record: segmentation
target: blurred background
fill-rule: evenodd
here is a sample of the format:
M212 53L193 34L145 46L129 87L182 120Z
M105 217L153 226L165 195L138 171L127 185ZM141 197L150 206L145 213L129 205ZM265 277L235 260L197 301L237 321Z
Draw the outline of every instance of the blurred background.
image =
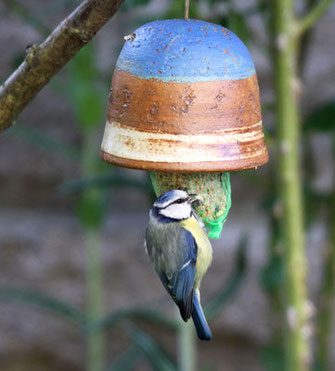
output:
M103 163L99 156L108 100L109 87L115 62L124 41L123 37L144 23L157 19L183 17L184 1L156 0L125 0L123 7L85 48L52 80L18 118L15 126L0 135L0 371L79 370L176 370L181 358L179 328L175 307L156 276L143 249L144 235L150 207L154 198L148 174L144 172L119 168ZM216 1L212 0L191 1L191 16L223 25L235 32L247 45L254 60L260 85L263 119L270 156L269 164L259 169L231 174L232 190L232 207L220 239L213 242L214 262L202 284L202 298L213 333L213 341L202 343L194 339L198 370L283 370L283 273L282 232L278 222L283 213L278 198L277 169L275 151L276 140L274 107L273 70L270 54L272 46L268 31L269 4L260 0ZM302 130L301 147L308 267L308 292L313 315L311 322L312 363L319 371L317 344L322 336L331 342L329 370L335 370L335 333L332 328L334 294L332 285L334 269L330 255L334 249L335 211L334 181L335 175L335 56L334 52L335 10L334 4L303 40L299 63ZM41 41L81 1L1 0L0 5L0 78L2 82L23 60L27 46ZM304 1L297 1L298 9L303 9ZM320 326L322 319L327 319L326 326ZM325 308L319 303L331 303Z

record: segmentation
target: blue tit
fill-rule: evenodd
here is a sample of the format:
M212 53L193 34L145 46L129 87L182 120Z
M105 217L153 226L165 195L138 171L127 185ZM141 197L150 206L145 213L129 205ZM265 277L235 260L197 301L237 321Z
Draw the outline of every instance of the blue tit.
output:
M201 306L199 288L202 279L212 261L212 248L199 220L192 208L192 204L200 198L196 195L190 194L182 190L172 190L161 195L154 203L150 211L150 218L146 233L146 250L157 273L163 285L179 308L181 316L185 322L192 317L198 336L201 340L210 340L212 336Z

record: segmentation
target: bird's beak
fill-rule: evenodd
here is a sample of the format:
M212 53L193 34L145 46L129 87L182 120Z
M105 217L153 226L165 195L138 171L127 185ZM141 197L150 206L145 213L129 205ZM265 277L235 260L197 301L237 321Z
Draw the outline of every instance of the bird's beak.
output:
M197 207L198 206L201 204L201 196L197 194L189 194L189 201L192 205L193 206Z

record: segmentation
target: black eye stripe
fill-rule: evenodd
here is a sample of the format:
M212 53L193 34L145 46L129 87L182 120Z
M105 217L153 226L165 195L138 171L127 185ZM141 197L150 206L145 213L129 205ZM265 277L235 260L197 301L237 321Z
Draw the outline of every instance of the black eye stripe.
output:
M176 204L174 203L180 204L187 201L187 198L183 199L178 199L171 204Z
M180 204L185 202L189 199L187 198L183 198L185 199L178 199L162 208L159 209L164 209L174 204Z

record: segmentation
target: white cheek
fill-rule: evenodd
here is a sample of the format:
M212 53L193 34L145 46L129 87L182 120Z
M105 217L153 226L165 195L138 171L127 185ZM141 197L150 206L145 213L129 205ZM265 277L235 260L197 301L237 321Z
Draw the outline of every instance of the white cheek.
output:
M160 214L166 217L172 218L175 219L185 219L189 217L190 217L191 211L191 207L187 202L180 204L173 204L169 206L164 209L160 210Z

